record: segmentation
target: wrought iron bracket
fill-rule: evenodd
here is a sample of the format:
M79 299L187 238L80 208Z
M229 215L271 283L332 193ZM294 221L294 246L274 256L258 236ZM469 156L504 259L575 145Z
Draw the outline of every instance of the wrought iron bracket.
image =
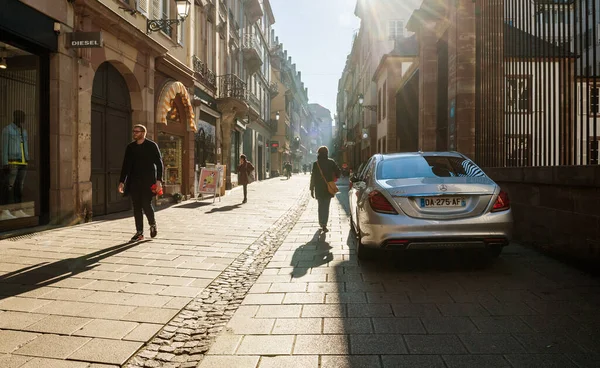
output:
M171 25L175 24L179 24L182 20L183 19L159 19L155 20L147 19L147 34L161 30L168 32L169 29Z
M363 109L364 108L372 111L376 111L377 109L377 105L361 105Z

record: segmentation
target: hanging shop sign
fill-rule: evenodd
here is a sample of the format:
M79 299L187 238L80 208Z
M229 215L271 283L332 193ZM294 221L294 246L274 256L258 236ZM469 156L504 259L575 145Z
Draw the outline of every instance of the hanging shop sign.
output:
M73 32L69 34L69 44L71 48L99 48L103 47L103 43L102 32Z

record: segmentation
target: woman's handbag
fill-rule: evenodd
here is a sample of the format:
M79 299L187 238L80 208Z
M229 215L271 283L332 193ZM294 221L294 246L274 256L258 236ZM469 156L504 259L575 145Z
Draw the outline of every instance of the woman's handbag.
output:
M318 162L317 160L317 165L323 179L326 183L328 191L332 196L335 196L336 193L340 191L334 181L327 181L322 171Z
M247 180L248 184L250 184L255 181L254 170L254 169L250 164L249 166L247 162L246 164L247 170Z

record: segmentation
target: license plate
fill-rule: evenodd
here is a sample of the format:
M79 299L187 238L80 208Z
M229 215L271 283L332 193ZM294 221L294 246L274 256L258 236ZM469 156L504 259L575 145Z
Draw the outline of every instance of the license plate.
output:
M426 208L447 207L466 207L466 202L465 198L461 197L426 197L424 198L420 198L420 204L421 208Z

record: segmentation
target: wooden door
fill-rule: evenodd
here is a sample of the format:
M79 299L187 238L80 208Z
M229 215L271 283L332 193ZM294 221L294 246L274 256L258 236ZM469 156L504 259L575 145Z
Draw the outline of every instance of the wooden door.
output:
M92 168L93 212L96 216L128 210L130 206L130 201L117 192L121 167L126 146L131 140L131 113L129 93L125 80L115 67L106 62L100 66L95 75L92 96Z

